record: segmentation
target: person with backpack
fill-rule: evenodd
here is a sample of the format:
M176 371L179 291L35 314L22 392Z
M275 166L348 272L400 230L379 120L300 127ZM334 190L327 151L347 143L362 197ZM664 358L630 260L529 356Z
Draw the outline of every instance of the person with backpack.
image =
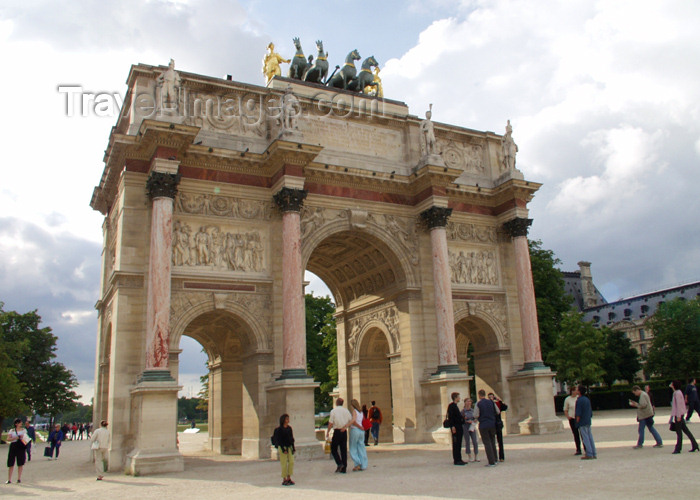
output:
M368 413L371 424L371 434L374 440L374 445L378 446L379 430L383 419L381 410L376 406L376 401L371 401L371 406Z
M289 424L290 419L288 414L282 414L279 419L280 425L274 431L272 438L272 443L277 449L281 467L281 472L283 480L282 486L294 485L295 483L291 478L294 466L294 457L295 449L293 432L292 428Z

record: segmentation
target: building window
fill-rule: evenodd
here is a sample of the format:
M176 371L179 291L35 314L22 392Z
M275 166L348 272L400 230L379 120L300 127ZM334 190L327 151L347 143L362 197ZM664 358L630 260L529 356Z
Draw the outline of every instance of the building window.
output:
M639 330L639 339L641 340L645 340L645 332L643 328L642 328L640 329Z
M614 320L614 319L616 316L614 312L609 312L608 314L608 318L610 321Z
M647 345L645 344L641 344L640 347L641 356L642 358L646 358L647 354Z
M649 311L649 306L645 304L641 306L641 312L645 314Z
M598 315L594 316L593 315L593 320L596 324L600 322L600 316L596 316Z
M632 313L632 310L628 308L624 309L624 317L628 320Z

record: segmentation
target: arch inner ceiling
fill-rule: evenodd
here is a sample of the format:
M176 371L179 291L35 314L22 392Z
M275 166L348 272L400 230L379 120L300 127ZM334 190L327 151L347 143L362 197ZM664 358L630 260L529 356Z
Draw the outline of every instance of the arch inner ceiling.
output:
M212 311L200 315L190 322L183 334L195 339L205 348L211 359L236 357L249 349L250 345L249 339L252 333L245 323L231 314L223 311Z
M306 267L311 272L317 275L328 285L335 297L337 303L347 305L356 300L377 296L382 296L397 286L398 283L405 283L405 278L400 263L388 246L373 236L355 231L343 231L324 239L312 252Z

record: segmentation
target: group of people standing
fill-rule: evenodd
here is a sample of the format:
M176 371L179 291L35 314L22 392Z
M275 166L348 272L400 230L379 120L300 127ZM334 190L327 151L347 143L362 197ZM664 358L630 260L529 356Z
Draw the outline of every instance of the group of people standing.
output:
M505 460L503 440L503 426L502 413L508 409L507 405L492 393L487 394L483 389L478 391L478 403L473 407L473 401L469 398L465 399L463 408L460 412L458 404L461 398L459 393L455 392L451 394L452 402L448 405L445 426L451 430L453 463L459 466L467 465L469 461L479 462L478 455L478 438L476 433L478 429L487 457L488 462L486 466L492 467ZM462 458L461 449L463 438L466 444L465 449L468 458L466 463ZM474 451L473 458L471 452L472 447ZM499 446L496 452L496 442Z

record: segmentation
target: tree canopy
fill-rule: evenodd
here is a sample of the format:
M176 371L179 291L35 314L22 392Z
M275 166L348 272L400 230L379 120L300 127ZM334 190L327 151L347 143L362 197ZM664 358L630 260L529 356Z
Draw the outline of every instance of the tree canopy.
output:
M335 321L333 317L335 306L329 297L316 297L311 294L305 294L306 322L307 364L308 373L322 385L315 390L315 412L331 409L332 402L328 393L337 383L337 354ZM335 370L335 378L330 374Z
M571 298L565 291L565 286L562 273L556 266L562 263L551 250L542 249L542 242L538 240L529 241L530 256L536 301L537 313L540 335L540 341L543 360L555 370L559 370L556 363L549 354L555 346L561 327L562 316L572 309Z
M654 336L646 361L646 371L670 379L681 379L700 376L700 297L692 300L685 300L678 298L672 301L660 304L655 314L646 322L652 329Z
M563 315L561 323L561 329L553 350L549 354L548 361L554 364L557 368L557 379L569 384L580 383L587 385L598 382L606 372L601 366L605 352L605 336L603 332L584 321L580 313L572 311Z
M0 378L7 382L9 386L2 385L2 393L9 390L22 393L18 399L22 407L20 411L24 410L36 414L52 416L75 409L75 402L79 396L72 390L78 385L74 374L60 362L54 361L57 339L50 327L40 328L41 319L36 310L21 314L14 311L4 311L4 304L0 301L0 341L1 345L0 356ZM6 397L4 393L0 401L0 416L18 414L18 407L1 406ZM14 376L15 382L10 375Z
M634 382L637 372L642 369L638 353L632 346L630 341L621 330L616 330L606 327L601 327L605 340L605 350L601 365L605 373L602 378L607 386L611 387L616 380L624 380L630 383Z

